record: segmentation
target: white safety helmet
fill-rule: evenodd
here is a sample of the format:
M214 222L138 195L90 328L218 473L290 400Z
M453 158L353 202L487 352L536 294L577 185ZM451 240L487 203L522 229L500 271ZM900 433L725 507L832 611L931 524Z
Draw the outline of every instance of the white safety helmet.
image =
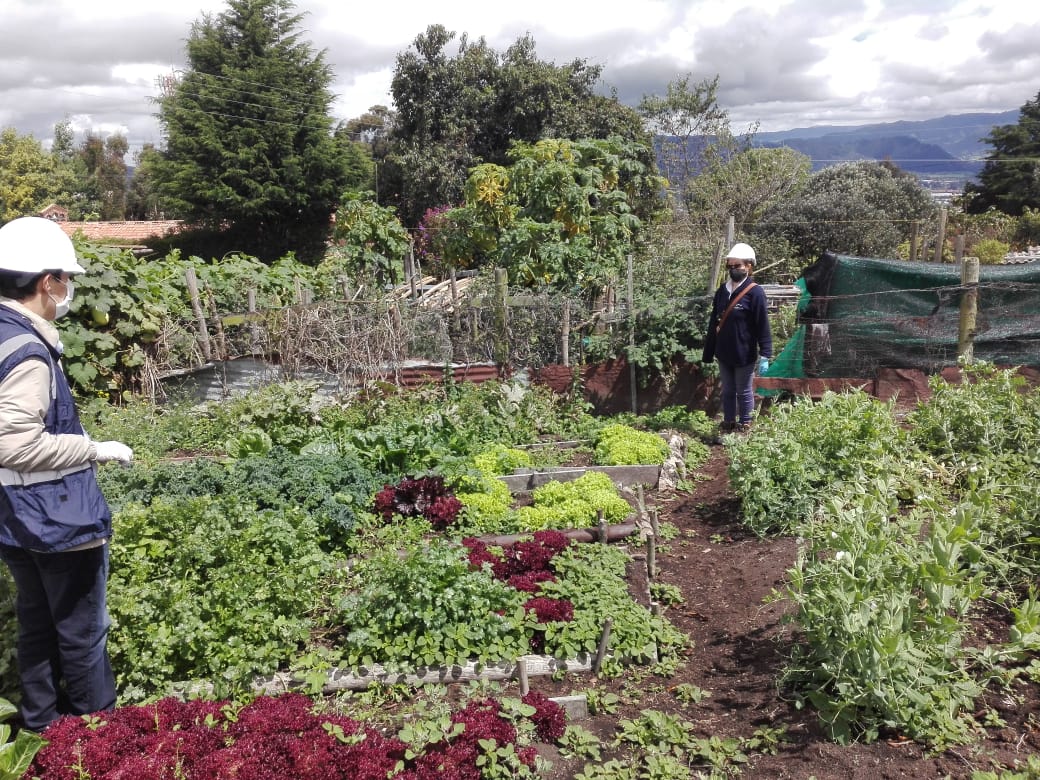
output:
M82 273L86 270L78 263L74 247L71 240L55 222L41 217L20 217L0 227L0 270L21 274L35 274L47 271L59 271L71 274Z
M745 243L735 243L728 253L725 259L736 259L754 264L756 259L755 251L751 246Z

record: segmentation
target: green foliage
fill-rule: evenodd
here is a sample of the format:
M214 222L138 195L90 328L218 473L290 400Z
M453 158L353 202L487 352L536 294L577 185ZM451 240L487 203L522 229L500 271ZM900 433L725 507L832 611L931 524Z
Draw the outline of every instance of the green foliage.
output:
M498 443L473 457L474 465L482 474L490 476L506 475L519 468L526 468L531 466L531 457L529 451L506 447Z
M1003 263L1006 256L1010 249L1010 245L995 239L983 239L976 243L971 249L971 254L978 257L982 264L993 265Z
M99 471L99 481L112 507L123 507L133 503L149 504L156 499L180 500L185 498L220 497L262 510L288 512L294 509L306 511L324 536L339 545L345 540L376 485L371 475L356 462L344 456L317 454L296 454L278 445L262 453L247 456L226 464L207 459L149 465L137 464L131 469L106 469Z
M11 630L16 624L15 601L15 585L6 566L1 566L0 571L0 625L9 627L7 631L0 632L0 697L18 698L19 694L19 679L16 658L16 630Z
M626 569L629 555L618 548L600 544L572 545L552 559L553 569L558 578L556 582L543 583L540 595L569 600L574 606L574 617L572 621L545 624L545 651L561 658L574 658L580 653L595 653L602 633L604 620L610 618L612 622L610 648L615 659L641 661L652 659L659 661L676 656L686 642L686 637L663 618L654 616L627 596Z
M797 621L805 635L784 676L819 712L832 737L843 744L858 738L875 741L884 727L894 724L914 739L939 746L966 741L971 733L973 702L983 689L970 675L960 651L968 610L981 594L981 577L974 569L981 556L977 529L967 512L949 518L926 508L900 519L890 498L891 484L878 479L851 507L834 500L828 507L830 534L817 534L790 574L789 595L798 608Z
M341 142L332 137L330 70L322 52L316 53L301 38L300 16L293 13L291 0L229 0L227 10L215 16L206 15L193 24L186 48L188 68L159 100L159 117L166 140L166 156L154 170L164 192L189 221L220 229L234 237L242 251L272 260L293 249L306 259L320 257L331 226L330 217L347 183L347 161Z
M527 621L522 594L483 572L472 570L461 546L437 539L425 547L414 547L401 556L396 549L380 550L359 561L352 572L360 587L340 600L334 620L341 626L343 655L348 664L370 666L377 663L399 666L418 663L429 666L464 664L473 659L513 659L527 651L529 638L524 634Z
M398 219L392 208L379 206L374 200L374 192L345 193L337 210L333 235L335 251L328 253L318 268L320 275L330 278L348 277L358 283L373 279L380 287L396 285L403 276L404 261L411 246L410 236Z
M699 364L702 351L704 334L702 328L708 321L710 301L705 298L683 299L678 305L673 292L657 289L652 292L643 292L637 299L638 310L632 343L624 345L624 356L641 370L641 376L644 380L659 376L669 376L679 364Z
M569 724L559 741L561 755L567 758L574 757L582 757L600 761L601 751L601 741L592 732L577 724Z
M479 163L504 164L512 142L533 143L543 138L605 138L613 135L649 142L636 114L614 99L595 95L601 69L578 59L560 66L538 59L532 36L519 37L504 53L493 51L483 39L472 41L463 36L455 54L447 49L456 34L439 25L430 25L397 60L391 87L397 114L387 142L389 147L385 166L380 170L388 192L399 193L396 205L406 225L417 225L427 209L461 202L467 173Z
M780 203L766 213L755 228L757 232L778 234L790 242L803 258L815 257L825 250L870 257L894 257L901 242L908 239L913 221L929 219L937 211L933 199L914 177L889 164L874 162L854 162L829 166L811 175L803 196Z
M108 604L114 624L108 645L122 698L135 701L179 682L202 679L212 682L218 692L242 689L258 674L271 673L290 660L310 637L313 606L320 603L335 561L320 549L321 538L316 522L300 510L259 511L234 499L207 498L157 499L148 506L130 505L115 514Z
M783 679L802 703L815 708L836 740L873 739L893 728L935 748L968 741L984 724L975 722L976 700L987 682L1015 673L1002 664L1019 664L1036 646L1040 615L1032 588L1040 571L1040 548L1036 525L1040 504L1035 488L1039 462L1026 443L1035 439L1040 418L1037 396L1015 372L978 364L964 366L964 381L955 385L933 378L931 397L905 418L905 432L890 418L892 409L854 394L776 408L748 439L733 444L734 482L741 481L746 517L759 534L771 528L797 533L804 541L785 596L795 606L798 642ZM1005 644L965 648L969 615L982 598L1006 605L1014 623Z
M662 465L669 453L668 444L657 434L638 430L622 424L612 424L603 427L598 434L594 452L595 462L600 465Z
M76 293L69 316L61 322L64 361L67 374L76 391L90 395L98 392L116 400L140 388L140 380L148 346L158 338L166 320L174 311L170 301L176 294L170 286L149 280L142 269L146 268L127 250L122 251L76 240L77 255L87 272L76 277Z
M702 441L710 441L715 434L718 425L701 409L691 410L684 406L675 405L663 408L657 412L647 417L645 423L647 428L658 431L667 430L673 430L694 435Z
M818 403L805 399L773 408L767 417L760 419L755 435L731 442L730 480L741 501L743 517L750 528L759 534L797 530L800 524L810 519L817 506L841 483L860 483L882 474L897 474L904 469L895 459L904 452L905 434L900 430L890 406L860 392L841 394L827 392Z
M628 502L620 496L617 489L608 476L602 473L589 471L575 480L568 482L551 481L534 489L532 493L533 505L520 507L516 512L516 522L520 529L527 531L591 527L596 524L599 510L603 512L605 520L610 524L622 522L633 510Z
M1032 444L1040 434L1040 401L1036 392L1027 392L1026 380L1012 369L999 369L990 364L976 363L962 365L966 381L955 386L936 376L930 380L931 400L919 405L908 417L912 440L917 446L949 463L969 463L1004 455L1021 455L1028 460L1034 455Z
M57 183L54 160L45 152L41 143L31 135L20 136L13 127L5 127L0 132L0 225L19 217L37 213L57 197Z
M18 780L23 777L37 752L46 744L45 740L37 734L27 730L20 730L12 741L11 737L11 727L2 722L16 713L16 708L4 698L0 698L0 780Z
M993 209L1015 216L1023 214L1027 208L1040 208L1040 184L1036 180L1034 168L1036 158L1040 155L1040 91L1037 96L1021 106L1019 119L1016 124L995 127L985 141L993 148L977 178L977 183L969 183L964 190L967 202L966 210L973 214L981 214Z

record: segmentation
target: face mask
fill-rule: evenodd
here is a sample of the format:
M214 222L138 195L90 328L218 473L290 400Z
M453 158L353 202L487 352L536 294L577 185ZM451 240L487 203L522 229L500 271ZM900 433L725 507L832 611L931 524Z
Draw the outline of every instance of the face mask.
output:
M71 280L64 282L66 293L62 299L57 301L50 295L51 299L55 304L55 319L61 318L67 314L70 308L74 293L74 286Z
M740 282L747 278L748 274L748 271L742 268L729 268L729 277L735 282Z

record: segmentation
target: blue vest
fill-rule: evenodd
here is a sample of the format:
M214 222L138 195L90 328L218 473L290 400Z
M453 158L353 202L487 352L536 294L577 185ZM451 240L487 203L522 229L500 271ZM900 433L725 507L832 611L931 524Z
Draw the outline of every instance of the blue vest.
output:
M58 552L92 541L111 536L111 513L96 481L94 463L67 469L18 472L0 463L0 544L42 552ZM6 306L0 305L0 384L6 379L15 366L30 358L43 359L51 369L51 403L44 420L47 433L84 435L70 387L59 363L59 354L39 334L26 317Z

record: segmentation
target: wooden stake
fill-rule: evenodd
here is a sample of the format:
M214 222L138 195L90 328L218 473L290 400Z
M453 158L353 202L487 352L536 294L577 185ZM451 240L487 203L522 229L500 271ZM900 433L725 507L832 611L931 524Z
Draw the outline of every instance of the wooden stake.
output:
M212 359L212 352L207 323L200 298L197 277L193 266L189 265L185 268L185 278L189 294L191 306L196 319L199 345L205 362L209 363Z
M247 306L250 323L250 348L252 356L259 354L259 327L256 321L257 307L257 292L255 287L250 287L247 291Z
M958 348L958 357L968 363L973 362L973 343L976 330L979 272L979 257L965 257L962 267L961 278L962 286L967 288L962 294L960 308Z
M521 696L526 695L529 691L529 681L527 665L527 659L524 657L520 657L517 662L517 670Z
M596 654L592 666L593 673L598 674L600 670L602 662L606 654L609 644L612 627L612 618L607 617L604 621L600 639Z
M647 575L649 580L653 580L656 575L656 537L652 535L647 537Z
M562 365L566 366L570 366L569 355L569 344L571 323L570 300L565 300L563 304L561 335L561 355Z
M944 207L940 212L939 226L935 256L935 262L940 263L942 262L946 231L948 213L948 209Z

